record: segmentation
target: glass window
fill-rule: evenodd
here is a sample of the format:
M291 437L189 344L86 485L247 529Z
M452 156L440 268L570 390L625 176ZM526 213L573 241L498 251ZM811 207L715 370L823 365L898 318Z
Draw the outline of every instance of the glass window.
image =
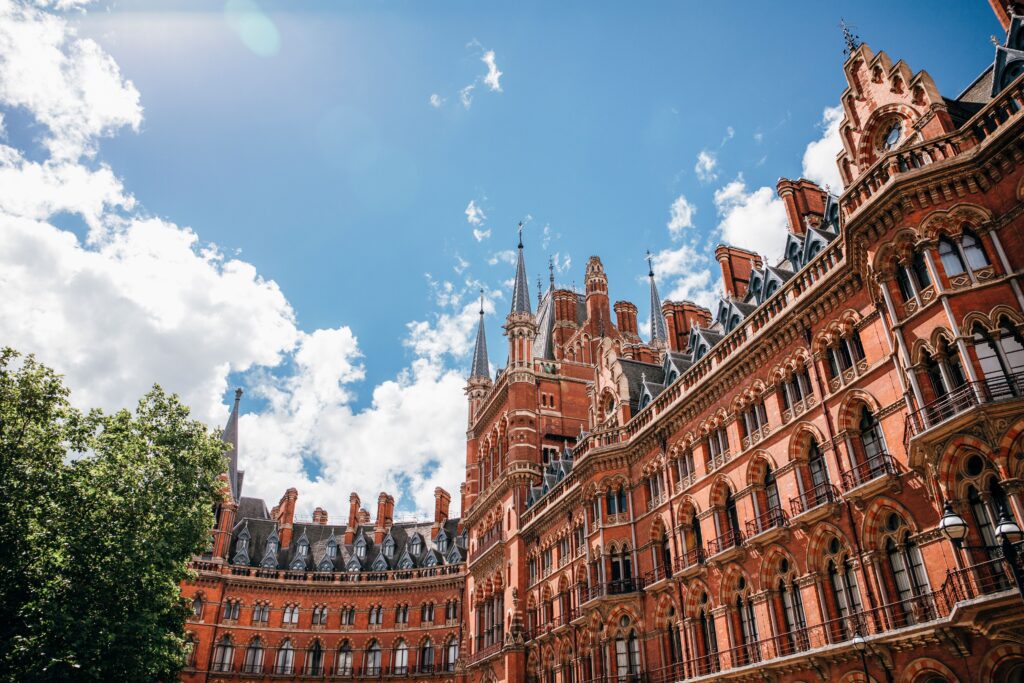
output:
M275 673L282 674L292 674L294 667L294 649L290 641L286 640L279 649L277 655L275 669Z
M924 256L921 252L916 252L911 261L911 269L914 275L916 283L920 291L931 285L930 277Z
M352 651L350 646L347 642L343 643L338 653L337 672L342 675L349 675L352 673L353 661Z
M233 646L230 637L226 635L217 643L214 652L212 665L213 671L224 672L230 671L233 655Z
M965 272L966 268L959 250L948 237L942 236L939 241L939 253L942 264L947 276L953 276L961 274Z
M408 649L404 641L400 640L394 651L393 673L400 675L407 673L408 669Z
M965 229L961 240L961 244L969 266L973 270L977 270L985 267L989 265L989 261L980 240L976 235Z
M370 645L366 653L366 658L365 673L368 675L377 675L380 673L381 665L381 649L378 643L374 640Z

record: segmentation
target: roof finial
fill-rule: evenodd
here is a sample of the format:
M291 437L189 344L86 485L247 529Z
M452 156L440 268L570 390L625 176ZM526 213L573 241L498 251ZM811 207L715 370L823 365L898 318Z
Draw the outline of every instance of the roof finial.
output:
M550 289L554 290L555 286L555 277L554 272L555 270L555 266L553 258L549 256L549 277Z
M523 250L522 232L523 234L523 223L521 220L518 224L518 233L519 237L518 248Z
M243 391L240 387L235 389L235 405L237 409L237 407L243 394Z
M480 287L479 293L480 291L480 306L479 313L481 317L484 315L484 289Z
M653 265L651 252L647 249L646 255L646 259L649 265L649 277L653 278L654 276L653 269Z
M539 273L537 276L537 295L538 307L540 307L542 300L542 281Z
M852 55L859 47L861 43L860 38L856 34L852 33L851 28L845 21L845 19L841 19L840 23L840 27L843 33L844 40L846 47L843 53L848 56Z

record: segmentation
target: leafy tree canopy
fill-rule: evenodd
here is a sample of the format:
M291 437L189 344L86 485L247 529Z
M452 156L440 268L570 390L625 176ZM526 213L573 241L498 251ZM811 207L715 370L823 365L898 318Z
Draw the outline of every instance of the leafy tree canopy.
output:
M189 576L188 561L208 545L215 504L223 494L224 446L217 433L189 417L188 408L157 385L141 399L134 413L124 410L108 415L96 410L85 413L72 406L61 377L31 357L6 348L0 350L0 480L5 485L0 500L0 681L167 681L175 679L183 662L184 626L188 610L180 595L180 582Z

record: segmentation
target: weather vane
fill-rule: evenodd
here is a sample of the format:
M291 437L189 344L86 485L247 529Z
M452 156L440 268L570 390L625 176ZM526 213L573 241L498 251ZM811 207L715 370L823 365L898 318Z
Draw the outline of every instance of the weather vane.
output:
M847 55L852 55L855 50L860 46L861 42L859 36L851 32L851 26L845 22L845 19L841 19L839 26L841 28L846 46L843 53Z

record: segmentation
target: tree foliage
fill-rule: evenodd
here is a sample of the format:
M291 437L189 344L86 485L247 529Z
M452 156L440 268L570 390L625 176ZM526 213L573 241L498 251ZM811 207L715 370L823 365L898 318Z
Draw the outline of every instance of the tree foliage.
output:
M23 358L11 349L0 350L0 480L5 484L0 500L0 681L165 681L174 679L183 662L183 634L187 611L178 586L188 575L188 560L207 546L216 501L223 494L224 446L216 434L190 417L186 405L156 386L141 399L134 413L124 410L108 415L95 410L85 414L72 406L61 377L29 356Z

